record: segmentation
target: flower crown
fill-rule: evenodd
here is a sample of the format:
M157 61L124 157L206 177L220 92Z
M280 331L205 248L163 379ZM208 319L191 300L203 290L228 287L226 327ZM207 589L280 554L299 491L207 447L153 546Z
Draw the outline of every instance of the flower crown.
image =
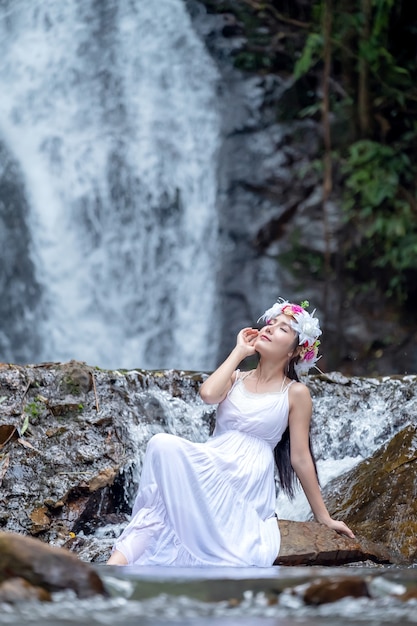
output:
M291 327L295 330L299 337L299 345L302 346L299 356L299 361L293 366L298 377L306 374L310 368L315 367L316 362L321 358L318 354L318 346L321 344L318 338L322 333L319 324L319 320L314 317L315 308L311 314L305 309L310 306L308 301L304 301L299 305L291 303L281 298L270 308L259 318L258 322L263 321L267 322L277 317L282 313L291 317Z

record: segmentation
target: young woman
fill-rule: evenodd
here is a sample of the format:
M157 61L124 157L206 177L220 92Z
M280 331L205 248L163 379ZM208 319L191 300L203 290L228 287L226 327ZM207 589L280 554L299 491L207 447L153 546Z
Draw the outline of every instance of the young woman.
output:
M293 494L295 472L307 497L316 520L349 537L355 537L345 523L331 518L322 499L309 439L312 404L308 388L298 380L299 374L308 371L317 360L320 331L318 319L301 306L280 299L261 318L265 324L260 330L245 327L238 335L236 345L226 360L203 383L200 390L201 397L207 404L218 404L214 434L204 443L193 443L177 436L163 433L152 437L147 447L138 494L133 508L132 519L116 543L108 563L117 565L230 566L271 566L279 554L280 536L275 511L274 455L277 465L281 486L289 495ZM260 356L256 369L242 373L238 368L243 359L256 353Z

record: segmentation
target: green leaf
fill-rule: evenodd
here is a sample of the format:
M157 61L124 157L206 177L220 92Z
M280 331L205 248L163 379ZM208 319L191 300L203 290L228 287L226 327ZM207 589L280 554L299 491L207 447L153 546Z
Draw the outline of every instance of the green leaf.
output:
M20 430L20 435L22 436L24 434L28 427L29 423L29 417L26 413L21 429Z
M298 79L309 71L317 62L321 58L323 49L323 38L321 34L315 33L310 33L307 38L304 48L300 57L297 61L294 68L294 75L295 79Z

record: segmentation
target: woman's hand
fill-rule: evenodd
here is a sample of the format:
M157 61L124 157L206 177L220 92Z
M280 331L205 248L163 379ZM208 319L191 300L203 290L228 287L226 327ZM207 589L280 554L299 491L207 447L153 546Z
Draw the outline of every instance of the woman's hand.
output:
M237 337L237 346L241 348L245 354L245 356L250 356L254 354L255 350L254 345L259 335L259 331L253 328L247 327L240 331Z
M335 520L331 518L330 518L328 522L326 522L326 525L340 534L346 535L348 537L353 539L356 537L355 536L351 529L342 521Z
M231 387L235 379L235 371L243 359L255 353L254 344L259 334L258 330L251 328L244 328L238 333L236 345L230 354L225 360L205 381L200 388L200 395L204 402L208 404L215 404L219 403L224 399Z

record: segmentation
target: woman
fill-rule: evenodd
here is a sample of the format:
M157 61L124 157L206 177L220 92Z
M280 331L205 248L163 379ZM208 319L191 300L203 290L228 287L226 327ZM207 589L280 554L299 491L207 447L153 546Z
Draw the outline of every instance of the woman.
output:
M282 487L292 496L294 470L308 499L316 520L349 537L355 537L345 523L331 518L323 502L309 443L309 437L312 403L308 388L297 377L316 363L320 332L318 319L304 309L309 303L299 306L281 299L260 318L266 323L262 329L244 328L238 335L236 345L224 363L205 380L200 389L201 398L208 404L218 404L214 434L204 443L193 443L177 436L164 433L153 436L147 447L139 490L134 505L131 520L116 543L108 564L168 565L183 566L271 566L279 554L280 535L275 512L274 450ZM238 368L241 361L256 353L260 356L256 369L243 373Z

